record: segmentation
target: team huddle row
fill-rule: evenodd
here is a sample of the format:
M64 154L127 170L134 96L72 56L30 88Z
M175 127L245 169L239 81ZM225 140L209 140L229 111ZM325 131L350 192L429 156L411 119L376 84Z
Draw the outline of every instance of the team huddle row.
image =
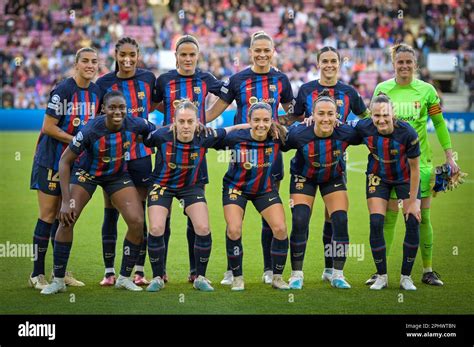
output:
M121 39L116 46L116 71L103 76L93 83L98 63L96 51L87 47L76 54L76 73L52 91L34 160L31 187L38 191L40 214L33 237L39 253L28 283L45 295L65 291L67 286L85 285L66 271L72 244L73 227L98 185L103 188L105 205L102 232L105 275L100 284L140 292L143 284L150 293L163 289L168 279L166 264L170 227L170 216L173 197L181 201L188 219L187 234L190 269L189 280L197 290L214 291L205 274L212 246L205 192L208 181L206 154L209 148L230 150L232 159L223 180L222 199L226 224L226 243L228 267L221 282L235 291L244 290L243 268L242 223L247 202L251 200L262 217L263 281L278 289L303 289L303 264L313 203L318 186L326 208L323 242L325 246L325 267L322 278L336 288L351 288L343 273L349 242L347 222L348 201L345 174L345 150L350 145L365 144L369 150L367 169L366 194L370 217L370 243L377 272L367 282L371 289L382 289L388 286L387 263L386 226L392 201L402 200L406 227L400 285L405 290L417 290L410 275L420 242L420 225L424 223L423 206L431 169L422 154L432 155L425 137L427 116L431 116L436 127L436 116L442 116L434 87L412 78L416 59L413 49L405 45L396 46L393 54L396 78L378 85L368 111L355 89L337 80L340 57L335 49L325 46L317 55L322 78L301 86L295 103L287 76L270 66L274 50L272 39L264 32L253 34L250 50L253 65L234 75L225 84L196 68L200 47L195 37L183 36L176 44L177 69L155 78L151 72L136 68L139 54L138 44L131 38ZM283 206L278 191L284 170L281 152L296 149L290 168L290 197L293 201L291 231L288 237ZM234 99L238 105L233 126L221 129L206 128L204 124L218 117ZM120 275L115 277L114 263L119 213L127 224ZM403 93L420 98L415 89L427 91L403 117L397 113L397 101L391 95L398 86ZM53 242L54 276L50 285L44 278L44 259L50 238ZM447 162L456 170L446 125L437 134L447 155ZM442 285L437 275L423 259L424 270L423 283ZM146 120L154 108L164 113L164 127L157 127ZM282 277L289 249L292 271L288 284ZM147 250L153 274L152 281L145 280L144 267ZM220 98L207 111L204 106L208 91ZM345 124L350 111L359 116L359 121ZM288 114L278 117L280 103ZM155 166L152 171L151 155L156 151ZM73 108L64 107L68 101L73 101ZM148 214L148 227L144 213L145 209ZM100 105L102 114L96 117Z

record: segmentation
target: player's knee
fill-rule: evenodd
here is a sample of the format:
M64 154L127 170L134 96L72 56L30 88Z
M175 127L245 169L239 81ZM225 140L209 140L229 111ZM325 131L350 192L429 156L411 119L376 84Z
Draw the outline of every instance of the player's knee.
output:
M157 225L155 226L150 226L149 229L149 233L152 235L157 237L163 235L165 230L165 226Z
M381 214L371 214L370 217L370 238L380 238L382 235L383 237L384 216Z
M283 223L275 226L273 226L272 230L275 238L282 240L283 239L287 238L287 229L285 224Z
M143 215L142 215L138 213L138 214L132 216L128 218L127 219L126 221L129 229L135 231L139 232L141 235L143 232L144 219Z
M53 223L57 216L57 212L56 208L50 207L41 207L40 210L40 214L39 218L43 221L49 223Z
M310 207L306 205L302 204L298 204L300 205L295 205L292 210L292 223L293 231L298 233L299 232L303 232L308 228L310 216Z
M242 230L242 226L240 225L228 225L227 228L227 236L232 240L238 240L241 236Z
M194 231L197 235L204 236L209 234L210 232L209 224L207 223L199 223L199 222L195 224L193 222Z

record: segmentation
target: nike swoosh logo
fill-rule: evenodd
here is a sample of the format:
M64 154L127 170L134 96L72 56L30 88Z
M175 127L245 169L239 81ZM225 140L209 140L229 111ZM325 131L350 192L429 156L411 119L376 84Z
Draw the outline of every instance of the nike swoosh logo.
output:
M249 91L253 89L254 89L254 87L248 88L247 86L246 90Z
M320 154L315 154L311 155L307 155L310 157L315 157L319 155Z
M142 178L142 182L145 182L149 180L149 178Z
M178 89L177 90L173 90L169 92L171 93L176 93L180 90Z
M131 180L127 180L129 181L124 181L123 184L127 184L131 182Z
M205 197L201 196L197 196L197 199L203 199Z
M166 152L166 155L174 155L175 153L174 152L170 153L171 152Z
M268 201L270 201L270 202L276 199L278 197L272 197L274 198L269 198Z
M334 184L334 187L338 187L342 185L343 184Z
M105 152L109 150L109 148L107 148L103 150L101 149L99 149L99 152Z

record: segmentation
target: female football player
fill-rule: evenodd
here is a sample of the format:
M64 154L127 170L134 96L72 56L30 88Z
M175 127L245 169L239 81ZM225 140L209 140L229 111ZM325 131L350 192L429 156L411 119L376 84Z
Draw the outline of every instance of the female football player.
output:
M383 94L373 98L370 108L371 112L371 119L365 119L358 122L355 128L369 149L366 192L368 207L370 215L370 242L372 253L377 270L376 279L369 289L380 290L388 286L386 251L383 228L386 210L392 189L395 190L397 198L403 200L403 208L406 230L403 246L403 259L401 273L400 287L405 290L416 290L410 275L415 260L419 242L419 224L421 220L420 201L420 147L418 135L414 129L406 122L395 119L393 107L389 98Z
M242 235L242 225L247 201L250 200L269 225L273 233L271 245L271 256L272 286L277 289L289 289L288 284L283 281L282 275L286 261L288 249L288 239L283 206L277 190L272 168L278 157L286 132L283 128L272 121L274 111L272 106L264 102L256 102L250 106L247 117L251 128L237 131L230 134L219 144L221 148L231 149L235 155L223 180L223 194L224 216L227 224L226 233L226 243L228 262L232 272L232 279L231 290L236 291L244 290L242 263L243 258Z
M389 96L393 103L398 120L406 121L415 129L419 136L421 153L420 162L421 190L421 212L422 218L420 226L420 248L423 264L423 271L422 282L430 285L439 286L444 285L437 273L432 270L433 231L430 216L431 199L430 180L432 173L432 151L427 135L427 123L430 118L435 128L438 140L445 153L446 163L450 165L453 173L457 173L459 169L454 159L450 136L442 114L439 97L433 86L415 77L417 66L416 54L413 48L405 44L399 44L392 47L392 61L395 72L395 77L379 84L374 91L374 97L381 91ZM384 233L386 240L388 254L393 240L395 227L398 214L398 203L393 192L388 205L384 228ZM366 283L371 284L376 280L374 275Z
M56 234L54 253L54 281L42 290L41 294L52 294L65 291L64 276L72 245L74 227L83 209L90 200L97 186L101 186L122 215L128 227L123 246L123 256L121 270L115 286L133 291L141 291L142 288L134 284L130 277L138 257L143 237L143 225L144 215L140 197L126 168L126 157L132 142L132 138L138 135L147 136L151 131L155 130L155 126L140 117L126 117L127 111L126 99L120 91L111 91L104 96L102 110L105 115L94 119L75 136L61 157L59 165L59 173L62 192L62 201L59 215L60 225ZM71 166L82 152L86 153L74 167L74 171L71 176Z
M127 103L127 115L147 119L149 114L153 109L152 100L155 77L153 73L147 70L137 68L139 57L139 46L135 39L124 37L117 42L115 48L115 57L116 61L115 70L98 79L97 83L104 94L113 90L121 91L124 95ZM105 275L100 284L104 286L112 286L115 282L115 274L114 265L117 231L118 211L111 203L110 199L104 191L104 199L105 203L102 233L103 258L105 266ZM130 144L127 167L134 184L142 199L144 210L147 188L152 169L151 158L153 150L136 141L136 136L132 134L132 140ZM146 220L144 220L143 232L144 236L139 258L136 264L134 282L138 285L149 284L144 275L144 266L146 254L147 231Z
M197 65L199 56L199 44L196 38L190 35L186 35L179 38L176 44L176 50L175 55L177 64L177 68L161 75L156 81L154 102L158 103L158 108L164 112L164 120L163 125L168 125L174 123L176 108L182 100L188 100L194 104L198 109L198 121L205 125L205 104L206 98L209 92L219 97L223 83L215 78L212 74L197 69ZM194 245L195 235L193 224L188 217L187 228L188 254L189 254L190 272L188 279L192 283L196 277L196 269L194 253ZM166 221L166 226L164 236L165 244L164 265L165 269L164 280L167 283L166 264L168 245L170 234L170 214ZM201 167L200 178L197 184L204 185L208 183L207 165L205 160Z
M212 242L209 226L207 206L204 193L204 186L199 184L201 169L208 148L212 147L224 138L226 134L235 129L246 127L249 125L239 125L215 131L213 136L203 136L198 130L198 120L199 110L190 100L175 104L174 121L171 127L165 127L154 132L143 142L148 146L157 147L156 165L151 178L151 185L148 194L148 213L150 224L148 250L154 276L146 291L155 292L164 288L164 256L166 249L164 238L166 219L169 214L173 198L179 199L186 215L191 219L195 232L195 239L192 243L194 250L196 269L196 277L193 282L194 288L204 291L214 291L209 281L205 276L207 266L211 252Z
M313 205L318 186L327 209L333 230L332 242L325 244L324 252L326 257L331 259L331 285L336 288L346 289L350 287L343 274L349 240L347 215L348 205L348 199L344 177L344 163L343 158L347 146L360 144L361 140L356 131L348 125L341 125L336 128L337 114L337 105L328 89L323 89L313 103L311 115L315 126L309 127L303 124L292 128L289 132L285 150L296 148L297 152L291 162L290 200L292 204L292 227L290 247L291 253L292 272L289 282L290 289L301 289L303 285L303 263L308 235L308 229Z
M273 39L262 30L252 35L249 52L252 63L251 66L231 76L229 81L221 89L221 96L206 113L206 122L211 121L216 118L235 100L237 105L237 110L233 124L248 123L248 111L250 106L258 102L264 102L270 105L272 110L272 119L278 123L278 110L280 103L286 112L292 111L293 97L291 86L287 76L270 65L275 52ZM268 284L272 284L272 267L271 246L273 234L266 220L262 217L262 245L264 261L264 273L262 277L263 281ZM283 177L283 160L280 153L274 166L272 173L277 183L277 189ZM228 285L232 284L232 274L228 263L228 268L221 283Z
M73 77L69 78L58 84L52 92L48 103L42 129L36 147L31 178L31 189L37 190L38 202L40 210L39 217L35 228L33 242L36 252L36 258L33 265L33 272L29 279L29 286L38 289L44 289L48 284L44 276L45 272L44 263L50 237L54 248L54 237L59 223L57 219L61 197L61 189L59 185L58 172L59 160L66 146L83 126L94 117L98 110L100 97L100 89L92 81L97 73L99 64L97 52L91 48L83 48L76 52L75 63L75 72ZM71 273L65 273L65 285L76 286L84 286L84 283L73 278Z
M311 81L303 84L299 90L294 110L294 114L289 116L289 122L296 120L301 121L305 118L311 120L314 102L324 89L328 89L331 96L335 99L337 108L337 117L339 122L346 123L348 117L351 112L361 118L367 117L368 112L363 100L359 94L353 87L338 80L341 64L341 57L339 52L334 47L326 46L319 50L317 57L317 64L320 71L320 79ZM325 249L331 245L333 233L327 207L325 210L325 220L322 240ZM331 281L331 277L333 272L333 260L330 254L325 252L325 268L322 274L322 281ZM290 243L297 241L292 241L290 236Z

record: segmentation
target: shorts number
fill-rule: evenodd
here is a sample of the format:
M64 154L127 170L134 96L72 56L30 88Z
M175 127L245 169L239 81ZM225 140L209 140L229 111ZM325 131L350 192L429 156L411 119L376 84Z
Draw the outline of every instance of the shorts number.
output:
M167 188L168 187L162 187L158 184L153 184L153 188L150 193L150 195L159 194L159 195L163 196L164 192ZM158 194L157 192L157 190L160 190Z
M381 178L380 177L373 174L370 174L368 177L368 185L371 186L376 186L380 185Z
M59 172L57 172L57 173L53 175L53 170L51 169L48 170L48 175L47 180L50 181L54 182L58 182L60 181L59 178Z

